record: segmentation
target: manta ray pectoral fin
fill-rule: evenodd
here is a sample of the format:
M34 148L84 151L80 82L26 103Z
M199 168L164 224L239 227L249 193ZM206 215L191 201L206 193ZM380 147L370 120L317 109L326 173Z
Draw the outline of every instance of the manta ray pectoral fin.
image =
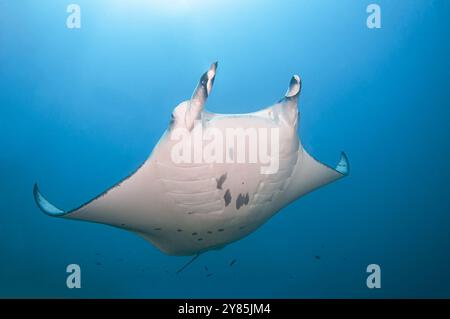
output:
M60 217L68 213L68 212L62 210L58 208L52 204L40 193L39 188L37 184L35 184L33 189L33 193L35 201L37 205L45 214L56 217Z
M298 156L298 160L285 195L288 202L290 202L322 186L326 185L343 177L348 176L350 169L349 162L346 154L342 152L340 160L336 167L337 168L332 168L322 163L314 158L304 149L300 148Z
M347 155L343 152L342 151L340 160L335 169L337 171L345 176L349 174L350 170L350 168L348 159Z
M202 112L204 108L204 105L208 97L211 92L215 77L218 64L218 62L213 62L210 67L209 70L202 75L196 88L190 100L189 104L189 108L186 113L186 127L190 130L193 128L195 120L199 120Z
M102 218L97 219L95 215L90 218L92 216L86 215L79 215L80 211L88 209L93 205L97 203L98 199L102 198L106 194L111 190L115 188L114 187L90 200L78 207L70 210L63 210L57 207L49 201L42 195L40 191L37 182L33 189L34 200L41 211L50 216L55 217L61 217L73 219L78 219L88 221L100 222L102 223L109 224L108 221L103 221Z

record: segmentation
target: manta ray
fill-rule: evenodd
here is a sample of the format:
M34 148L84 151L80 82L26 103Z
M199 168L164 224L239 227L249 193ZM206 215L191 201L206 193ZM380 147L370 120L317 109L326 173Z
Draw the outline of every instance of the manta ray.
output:
M301 81L298 75L293 76L284 97L274 104L259 111L245 114L219 114L206 111L204 107L213 85L217 68L217 61L201 77L192 97L174 108L169 126L149 156L137 170L103 193L75 209L65 211L50 203L41 193L36 183L33 192L35 201L40 209L49 216L106 224L132 232L141 236L166 254L181 256L197 255L210 250L219 249L252 233L285 206L317 188L342 178L349 174L349 162L344 152L335 169L316 160L302 146L297 132L299 119L298 102L301 89ZM174 161L173 150L181 142L170 137L174 131L181 130L191 137L197 130L214 128L216 132L223 133L228 129L276 129L278 133L277 169L269 174L262 170L263 163L258 162L180 162ZM223 151L231 158L237 155L237 149L230 148Z

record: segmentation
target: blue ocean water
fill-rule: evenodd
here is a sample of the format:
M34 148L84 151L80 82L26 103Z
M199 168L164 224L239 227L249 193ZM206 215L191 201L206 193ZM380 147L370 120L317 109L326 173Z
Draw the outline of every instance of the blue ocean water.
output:
M74 0L81 8L81 29L66 28L68 1L0 0L0 297L140 297L144 298L231 297L312 298L450 297L450 179L449 0L242 1L226 0L143 1ZM255 233L223 249L204 254L180 275L173 274L189 257L168 257L136 235L107 226L52 218L38 211L32 196L32 186L37 181L48 198L66 209L78 206L134 171L147 157L168 124L173 107L190 96L200 76L214 60L219 60L219 71L206 109L221 113L247 113L271 104L283 96L290 77L297 72L303 79L299 133L307 150L320 160L334 166L342 149L350 156L351 176L305 196L281 211ZM66 288L66 265L78 263L82 270L82 289ZM381 289L366 288L366 266L373 263L381 265ZM372 2L381 6L382 29L368 29L366 7ZM206 278L205 265L213 275Z

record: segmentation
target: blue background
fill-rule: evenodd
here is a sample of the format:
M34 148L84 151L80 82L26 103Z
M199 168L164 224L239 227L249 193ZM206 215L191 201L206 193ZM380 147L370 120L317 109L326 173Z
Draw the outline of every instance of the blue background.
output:
M449 192L450 172L449 1L413 0L393 1L205 1L81 1L81 30L66 29L68 1L0 1L0 297L360 297L450 297L450 217ZM190 258L166 256L137 236L108 226L51 218L41 213L33 202L32 185L38 180L44 195L66 210L81 204L126 176L144 161L168 124L172 108L190 96L201 75L215 59L219 61L218 75L206 109L216 112L245 114L271 104L283 95L292 74L299 73L304 81L300 104L301 120L299 131L306 149L321 161L334 165L342 149L350 156L351 176L306 196L287 207L256 232L222 250L205 254L180 275L173 273ZM372 2L382 5L382 29L372 31L366 27L366 6ZM82 270L82 289L68 289L65 284L67 264L78 263ZM371 290L366 287L366 267L373 262L382 268L382 289ZM205 264L214 275L206 278Z

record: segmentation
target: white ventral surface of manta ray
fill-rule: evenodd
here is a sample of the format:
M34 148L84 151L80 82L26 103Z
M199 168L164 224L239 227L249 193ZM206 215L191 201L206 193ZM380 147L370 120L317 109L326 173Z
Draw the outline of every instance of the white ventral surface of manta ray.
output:
M171 123L147 160L131 175L99 196L77 208L69 211L59 209L44 198L35 184L34 197L39 209L51 216L101 223L128 230L140 235L165 253L172 255L197 255L208 250L221 248L250 234L286 205L317 188L346 176L349 171L348 159L343 152L335 170L316 160L303 148L297 133L298 119L298 100L301 89L301 81L297 75L292 77L287 93L278 103L257 112L246 114L216 114L204 111L204 104L211 91L216 72L217 62L202 77L191 99L183 102L174 109ZM279 128L279 153L278 172L271 174L261 174L262 163L176 163L171 156L172 148L180 141L169 138L175 128L183 128L192 135L199 125L204 129L213 127L225 133L226 128ZM224 153L233 153L237 150L225 150Z

